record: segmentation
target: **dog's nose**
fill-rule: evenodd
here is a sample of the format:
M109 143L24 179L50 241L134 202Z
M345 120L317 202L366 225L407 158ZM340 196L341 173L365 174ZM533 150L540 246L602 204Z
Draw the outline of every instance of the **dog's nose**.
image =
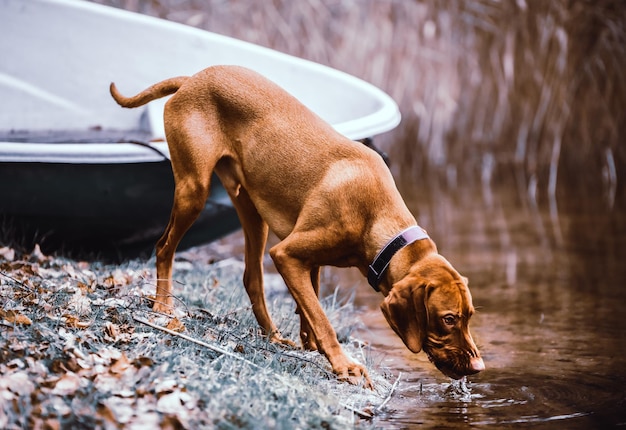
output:
M472 357L470 360L470 364L469 369L472 373L473 374L478 373L484 370L485 369L485 365L483 359L480 357Z

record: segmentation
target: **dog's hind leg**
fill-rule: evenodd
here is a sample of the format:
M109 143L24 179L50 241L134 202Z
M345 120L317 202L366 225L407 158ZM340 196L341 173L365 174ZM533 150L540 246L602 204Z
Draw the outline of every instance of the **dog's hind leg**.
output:
M163 234L157 243L156 248L157 284L156 299L152 310L159 312L171 313L173 309L173 302L171 294L172 282L172 268L174 255L177 247L186 232L197 218L204 207L208 194L208 188L191 180L177 182L176 186L173 206L169 222Z
M172 283L172 268L175 251L184 235L204 208L210 189L211 173L219 158L219 154L213 154L207 151L200 162L195 162L190 158L185 159L183 164L176 156L181 152L175 150L185 146L207 147L211 149L211 143L208 137L188 135L177 130L170 130L167 134L171 157L175 183L174 201L168 225L156 245L156 258L157 278L156 299L153 307L153 311L168 313L173 312Z
M185 233L193 223L198 216L204 206L207 196L207 192L199 191L192 187L185 186L176 188L174 203L170 219L165 231L157 243L156 248L157 285L156 294L156 298L152 309L157 312L171 313L173 310L173 299L171 294L172 284L172 269L174 254L179 243ZM201 206L195 202L202 202Z
M294 346L293 342L283 338L271 319L267 307L265 296L263 280L263 256L268 234L268 225L262 219L245 189L236 186L232 187L225 185L240 219L245 239L245 268L243 282L251 303L254 315L263 330L272 341Z

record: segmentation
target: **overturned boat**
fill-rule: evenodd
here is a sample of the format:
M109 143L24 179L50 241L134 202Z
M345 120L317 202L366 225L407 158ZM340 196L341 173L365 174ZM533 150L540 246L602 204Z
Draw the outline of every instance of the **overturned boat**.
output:
M174 76L189 75L214 64L235 64L253 69L279 84L346 136L354 140L371 137L394 128L401 119L396 103L378 88L340 71L252 44L191 27L91 3L73 0L0 0L0 50L3 54L0 73L0 241L16 241L27 247L39 242L44 252L61 251L119 256L149 254L168 221L174 187L162 116L165 100L154 101L141 109L123 110L110 98L108 84L114 80L128 93L138 92L153 83ZM237 216L220 182L215 180L204 210L180 246L187 247L213 240L239 228Z

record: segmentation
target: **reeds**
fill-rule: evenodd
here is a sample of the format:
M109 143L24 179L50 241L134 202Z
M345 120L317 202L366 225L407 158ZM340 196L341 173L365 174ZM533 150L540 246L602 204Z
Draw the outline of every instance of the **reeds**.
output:
M626 134L626 14L621 0L605 0L596 2L525 0L510 1L478 0L418 1L396 0L276 0L270 3L245 0L162 0L158 1L100 0L97 1L177 21L242 39L326 64L363 78L386 90L400 105L404 120L398 129L377 140L397 161L394 167L415 178L424 178L424 168L448 178L475 177L482 181L497 180L497 172L512 165L519 169L530 194L543 189L554 195L559 181L576 186L602 184L615 196L618 178L626 163L624 141Z

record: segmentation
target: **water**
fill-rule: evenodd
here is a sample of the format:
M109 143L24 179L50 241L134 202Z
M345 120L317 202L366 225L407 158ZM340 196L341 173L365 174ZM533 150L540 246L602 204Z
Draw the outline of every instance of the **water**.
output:
M322 280L328 286L340 285L346 291L357 290L356 305L362 308L364 326L357 335L371 344L376 366L401 380L391 399L373 422L373 426L394 429L419 427L428 428L454 428L470 426L480 428L593 429L626 428L626 214L624 197L606 198L601 188L588 196L568 186L554 198L536 202L528 198L525 188L518 189L513 178L501 178L488 187L468 184L452 189L431 184L417 184L405 179L399 181L399 186L410 208L435 240L441 253L468 279L477 311L471 322L472 333L483 355L487 369L483 372L467 378L466 386L455 386L430 363L424 354L411 354L388 326L379 309L382 296L372 290L357 270L326 268ZM224 253L241 252L243 239L240 232L220 243L211 245L214 250L222 245ZM271 270L269 258L266 267Z
M401 381L384 414L376 418L375 424L387 428L425 427L448 428L471 426L482 428L511 428L582 429L626 427L626 214L619 200L611 209L600 188L594 197L585 197L573 190L559 194L554 200L535 204L510 184L493 185L488 188L467 186L455 190L415 187L405 181L400 185L410 207L438 244L440 250L462 274L468 276L477 312L471 323L472 333L483 355L487 369L480 374L468 377L467 390L449 385L451 381L439 373L423 354L412 355L386 325L377 307L381 300L356 274L333 270L334 280L345 285L360 283L358 303L368 310L365 317L367 328L360 334L371 342L382 366L395 375L402 371Z

